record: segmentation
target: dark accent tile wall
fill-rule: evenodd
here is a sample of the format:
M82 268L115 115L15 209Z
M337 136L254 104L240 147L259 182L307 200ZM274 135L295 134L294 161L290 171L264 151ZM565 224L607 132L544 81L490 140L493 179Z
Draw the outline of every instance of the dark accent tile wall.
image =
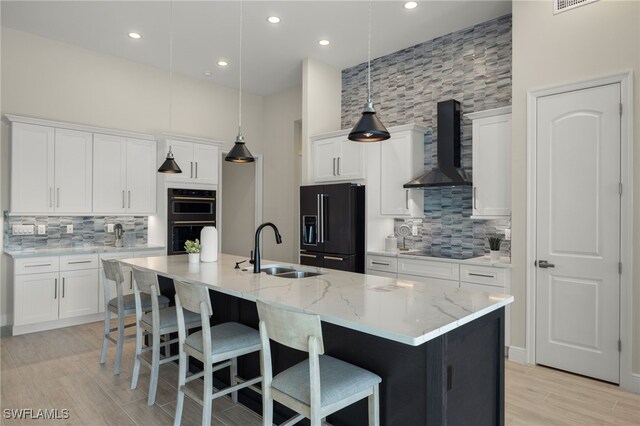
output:
M425 138L425 169L431 169L436 163L436 149L437 131L436 124L437 102L453 98L461 102L463 114L511 105L512 21L511 14L389 54L372 61L372 95L378 115L387 127L411 123L418 123L428 128ZM437 255L447 256L452 253L463 255L481 255L488 250L487 236L504 233L504 229L510 227L510 220L486 221L471 221L471 187L425 189L425 208L419 238L414 244ZM351 128L359 118L366 98L366 63L342 71L342 128ZM471 121L465 118L462 123L461 152L461 167L472 176ZM503 252L509 254L509 245L506 241L502 247Z
M107 224L121 223L125 232L135 232L136 237L135 245L147 244L148 234L148 218L143 216L30 216L10 216L4 212L4 250L16 250L96 245L115 245L115 234L106 232ZM42 235L12 235L11 230L14 225L46 225L47 234ZM66 225L73 225L74 230L73 234L66 234Z

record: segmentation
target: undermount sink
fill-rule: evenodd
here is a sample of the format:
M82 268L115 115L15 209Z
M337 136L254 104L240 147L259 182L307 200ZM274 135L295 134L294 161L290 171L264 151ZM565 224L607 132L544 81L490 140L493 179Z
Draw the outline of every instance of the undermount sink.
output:
M261 267L260 271L273 276L281 278L298 279L323 275L323 273L307 270L298 269L287 266L271 265L267 265L269 266ZM248 268L244 270L252 270Z

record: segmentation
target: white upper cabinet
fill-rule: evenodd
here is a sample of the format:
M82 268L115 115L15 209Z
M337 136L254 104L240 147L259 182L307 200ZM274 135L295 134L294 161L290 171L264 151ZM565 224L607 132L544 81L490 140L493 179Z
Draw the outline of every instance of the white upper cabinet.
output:
M510 216L511 210L511 106L469 114L465 115L473 121L472 129L473 139L473 213L472 218L481 219L486 219Z
M165 174L165 182L188 183L197 183L201 184L214 185L218 184L219 164L220 158L218 146L204 143L197 143L172 139L167 139L165 143L168 149L170 147L176 162L183 172L180 174Z
M359 142L354 142L347 139L348 131L340 131L327 135L317 136L312 139L313 147L313 176L314 182L349 181L364 179L365 175L365 157L364 144Z
M380 142L380 214L392 216L423 217L423 190L403 189L403 185L423 173L424 169L424 136L425 128L415 125L407 125L389 129L391 133L391 139Z
M11 160L11 195L10 212L23 214L54 213L91 213L92 189L92 136L90 132L54 128L47 126L19 123L12 123Z
M154 214L156 210L156 142L152 140L146 140L95 133L94 138L94 193L93 212L108 214Z
M55 213L91 213L92 207L92 133L88 132L55 128Z

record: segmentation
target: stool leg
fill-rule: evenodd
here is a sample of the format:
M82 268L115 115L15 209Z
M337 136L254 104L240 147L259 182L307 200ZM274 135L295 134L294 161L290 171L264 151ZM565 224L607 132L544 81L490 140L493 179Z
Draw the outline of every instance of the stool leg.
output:
M270 389L269 389L263 385L262 395L263 405L263 426L273 426L273 399L271 398Z
M369 426L380 426L379 411L379 385L376 384L374 387L373 392L368 398L368 422Z
M101 358L100 363L105 365L106 360L108 345L109 340L107 338L110 333L110 312L105 306L104 332L102 347Z
M174 420L174 426L179 426L181 422L182 413L183 409L184 397L184 387L186 384L186 373L188 361L188 357L185 351L181 351L179 355L179 373L178 392L176 406L176 410Z
M114 374L116 375L120 374L121 362L123 349L124 337L124 329L125 331L124 322L124 316L123 312L118 312L118 327L117 334L118 332L115 366Z
M152 337L153 346L152 347L152 361L150 383L149 387L148 404L151 407L155 402L158 381L159 371L160 341L160 336L158 330L153 330L157 332L155 332Z
M138 324L136 324L136 347L134 359L134 364L133 368L131 385L131 389L136 389L139 375L140 365L141 361L140 360L142 348L143 332L142 327Z
M205 361L204 368L205 371L204 376L203 408L202 417L202 426L210 426L211 422L212 398L213 385L212 380L212 366L211 362Z
M237 384L237 358L233 358L231 361L230 370L230 385L233 386ZM233 404L238 402L238 393L239 392L235 391L231 393L232 400Z

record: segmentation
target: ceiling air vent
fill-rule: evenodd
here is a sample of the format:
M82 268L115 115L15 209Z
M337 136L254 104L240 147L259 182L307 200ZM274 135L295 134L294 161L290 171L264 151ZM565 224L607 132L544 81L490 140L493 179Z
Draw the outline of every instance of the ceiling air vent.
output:
M568 11L572 9L592 3L593 3L599 0L554 0L554 15L559 13Z

